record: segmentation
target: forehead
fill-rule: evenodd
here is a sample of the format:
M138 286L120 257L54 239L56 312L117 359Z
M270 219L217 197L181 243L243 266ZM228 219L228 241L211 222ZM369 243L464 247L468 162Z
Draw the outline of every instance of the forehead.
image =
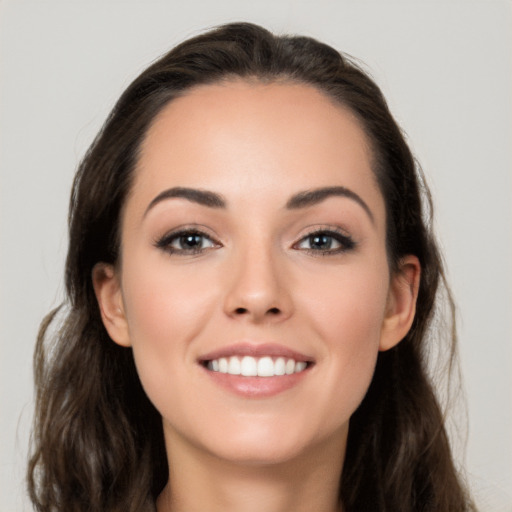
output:
M348 187L374 201L381 200L376 180L371 168L371 152L368 140L357 119L348 109L336 103L314 87L290 82L270 83L250 82L240 80L197 87L168 104L158 115L150 127L143 142L137 167L133 192L142 192L150 196L172 186L196 186L221 192L225 189L232 193L255 196L260 192L276 196L291 193L297 190L337 185Z

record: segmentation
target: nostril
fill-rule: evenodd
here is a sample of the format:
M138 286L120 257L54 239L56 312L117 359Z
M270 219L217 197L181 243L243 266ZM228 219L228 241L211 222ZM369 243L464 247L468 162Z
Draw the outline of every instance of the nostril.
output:
M237 316L242 316L246 315L258 317L261 316L257 309L253 310L252 308L239 307L234 309L232 313ZM278 316L282 314L282 310L277 307L268 308L262 316L271 317Z

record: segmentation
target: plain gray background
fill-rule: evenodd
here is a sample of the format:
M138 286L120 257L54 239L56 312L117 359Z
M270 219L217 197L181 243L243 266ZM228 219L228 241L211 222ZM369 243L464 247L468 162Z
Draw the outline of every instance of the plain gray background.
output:
M242 20L257 22L277 32L294 32L315 36L364 61L386 95L429 179L436 205L436 224L445 252L451 282L459 305L461 360L467 398L468 415L466 468L482 512L512 511L512 211L512 122L512 5L511 1L343 0L176 1L130 0L0 1L0 438L0 512L29 510L23 481L32 407L31 358L38 325L43 315L62 300L68 194L75 167L120 93L147 64L176 43L214 24ZM466 420L457 408L454 427L464 436ZM465 458L460 443L456 443L459 462Z

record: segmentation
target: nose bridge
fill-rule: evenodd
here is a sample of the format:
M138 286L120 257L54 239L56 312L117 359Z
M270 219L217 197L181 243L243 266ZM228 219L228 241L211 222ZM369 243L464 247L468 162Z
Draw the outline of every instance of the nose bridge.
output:
M280 252L266 236L260 236L256 239L249 240L234 248L230 264L230 272L231 276L227 293L225 306L227 315L251 317L252 321L258 321L268 318L280 318L287 317L291 311L291 302L289 292L286 285L286 273Z

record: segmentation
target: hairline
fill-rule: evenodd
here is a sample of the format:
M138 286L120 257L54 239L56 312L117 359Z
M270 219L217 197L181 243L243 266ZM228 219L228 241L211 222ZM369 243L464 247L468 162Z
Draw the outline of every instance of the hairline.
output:
M122 257L121 231L126 206L133 192L137 171L140 167L140 161L144 151L145 143L152 128L169 105L180 98L189 96L193 92L210 86L243 83L256 86L261 85L271 85L275 84L284 86L288 85L305 86L318 92L334 107L343 111L348 114L361 130L375 185L382 196L385 206L386 250L390 272L393 268L392 253L388 238L389 226L388 203L379 176L386 174L382 170L381 160L374 137L367 127L363 116L356 111L348 102L337 96L319 83L294 76L287 72L267 73L237 73L229 72L178 89L164 91L163 96L167 96L146 125L136 144L134 152L134 160L129 172L127 183L127 189L120 205L116 230L116 250L117 256L114 265L120 268Z

